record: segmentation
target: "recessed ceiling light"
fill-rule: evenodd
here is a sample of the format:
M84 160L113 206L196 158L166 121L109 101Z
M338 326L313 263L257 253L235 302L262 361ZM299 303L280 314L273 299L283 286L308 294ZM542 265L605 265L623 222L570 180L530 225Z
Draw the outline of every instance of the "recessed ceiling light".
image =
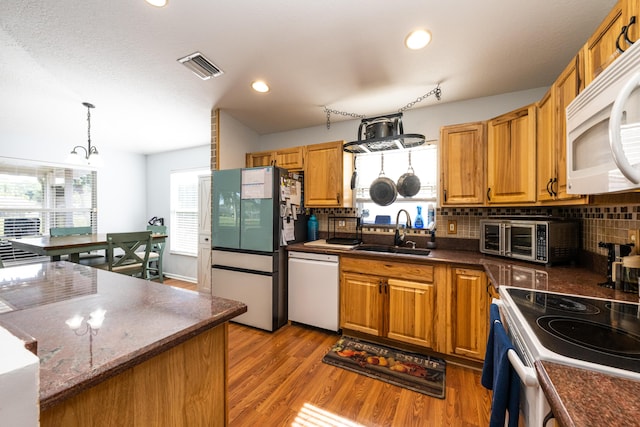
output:
M251 85L254 90L261 93L265 93L269 91L270 90L269 86L263 81L259 80L258 81L254 81Z
M168 1L169 0L145 0L147 3L153 6L158 7L163 7L167 5Z
M417 30L410 33L405 39L405 45L410 49L415 50L423 48L431 41L431 32L424 30Z

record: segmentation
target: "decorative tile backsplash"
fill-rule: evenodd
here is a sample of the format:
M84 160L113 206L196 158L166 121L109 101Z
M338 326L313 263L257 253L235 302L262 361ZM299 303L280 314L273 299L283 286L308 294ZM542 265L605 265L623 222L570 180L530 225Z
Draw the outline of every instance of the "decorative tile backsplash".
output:
M592 205L569 207L475 208L452 208L448 207L436 209L436 237L475 239L480 239L480 220L496 216L525 217L539 216L544 217L552 216L579 220L581 225L581 246L583 250L606 256L606 250L598 247L598 242L608 242L618 244L629 243L629 230L640 230L640 204L629 205ZM357 209L346 209L313 209L320 223L320 231L328 232L328 216L357 216ZM363 228L363 234L394 234L395 226L388 226L370 225ZM344 228L337 229L340 233L355 233L355 222L347 221ZM448 232L448 221L456 221L456 233L452 234ZM427 230L411 230L413 234L428 234Z

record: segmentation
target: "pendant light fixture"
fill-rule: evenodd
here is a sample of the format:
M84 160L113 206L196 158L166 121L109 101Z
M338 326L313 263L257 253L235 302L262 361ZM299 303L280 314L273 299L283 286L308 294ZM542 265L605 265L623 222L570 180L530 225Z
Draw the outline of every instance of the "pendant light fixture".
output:
M87 108L87 132L88 136L87 147L81 146L75 146L69 155L68 162L75 164L84 164L96 166L101 166L101 160L97 148L91 144L91 109L96 108L92 103L84 102L81 104ZM83 151L78 151L79 148Z

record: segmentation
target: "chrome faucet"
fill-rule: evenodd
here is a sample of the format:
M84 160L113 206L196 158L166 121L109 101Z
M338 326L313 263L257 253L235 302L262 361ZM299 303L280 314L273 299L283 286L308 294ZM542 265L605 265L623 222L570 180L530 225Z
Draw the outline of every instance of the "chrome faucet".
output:
M396 221L396 226L394 238L394 245L399 247L403 243L406 236L406 229L411 227L411 223L410 214L404 209L400 209L397 214ZM406 224L405 229L400 235L399 226L399 217L402 212L404 212L406 216Z

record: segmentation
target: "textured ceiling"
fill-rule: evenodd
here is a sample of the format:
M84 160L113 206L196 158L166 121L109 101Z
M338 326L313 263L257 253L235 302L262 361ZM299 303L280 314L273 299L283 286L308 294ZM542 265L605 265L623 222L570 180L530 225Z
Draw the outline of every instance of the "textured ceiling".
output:
M452 1L430 0L324 0L217 1L205 0L170 0L168 6L159 10L140 0L76 0L42 1L4 0L0 3L0 133L3 139L27 132L38 132L78 141L86 126L83 100L97 105L92 114L92 139L119 150L148 153L208 144L210 108L219 107L260 134L324 124L324 107L371 116L392 113L440 83L443 103L545 86L549 86L613 6L616 0L466 0ZM203 82L175 60L196 51L202 52L224 71L224 75ZM402 46L405 35L415 28L427 28L434 34L432 43L421 51L410 51ZM253 93L249 85L252 80L267 79L273 90L267 94ZM425 107L436 102L432 96L414 107ZM32 126L37 115L37 130Z

